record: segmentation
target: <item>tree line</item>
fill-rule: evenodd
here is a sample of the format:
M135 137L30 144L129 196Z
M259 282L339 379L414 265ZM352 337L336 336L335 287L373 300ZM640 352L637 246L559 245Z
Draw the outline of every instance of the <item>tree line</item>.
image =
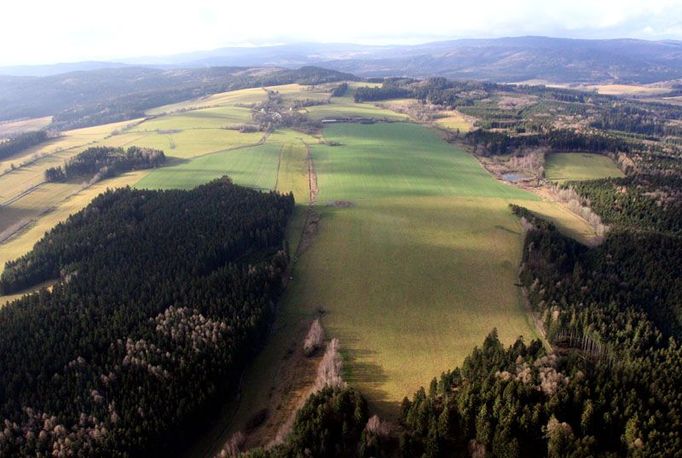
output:
M164 163L166 158L163 152L155 149L132 146L126 149L119 147L98 146L88 148L74 157L66 161L63 166L52 167L45 170L45 179L49 182L57 182L70 180L75 178L94 177L101 179L112 177L132 170L158 167Z
M13 137L6 141L0 143L0 159L4 159L17 154L31 147L44 142L48 139L47 131L38 131L26 132Z

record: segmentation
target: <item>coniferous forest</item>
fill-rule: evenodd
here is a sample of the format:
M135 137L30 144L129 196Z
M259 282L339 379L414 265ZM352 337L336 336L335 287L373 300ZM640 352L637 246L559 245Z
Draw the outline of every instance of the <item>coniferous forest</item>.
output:
M0 159L8 158L29 148L44 142L48 139L47 131L33 131L31 132L26 132L15 136L4 142L0 142Z
M241 369L263 340L282 286L282 276L289 260L283 240L285 227L294 205L293 196L259 192L235 186L225 177L190 191L157 191L122 189L101 194L91 204L46 234L28 254L8 264L0 280L0 290L7 293L50 281L52 286L18 300L0 309L0 444L0 456L61 455L97 456L162 454L200 424L216 400L234 392Z
M166 158L163 152L155 149L132 146L127 149L101 146L88 148L71 159L62 166L52 167L45 170L45 181L56 182L85 177L108 178L131 170L157 167L163 164Z

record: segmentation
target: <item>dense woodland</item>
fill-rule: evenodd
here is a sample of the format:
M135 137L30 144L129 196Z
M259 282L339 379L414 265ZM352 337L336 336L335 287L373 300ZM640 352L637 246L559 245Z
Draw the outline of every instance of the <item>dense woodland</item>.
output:
M636 231L652 231L673 235L682 236L682 177L667 175L650 175L634 175L623 178L617 178L569 183L581 196L589 201L593 209L602 216L605 222Z
M5 141L0 141L0 160L8 158L21 152L31 147L44 142L48 139L48 135L46 131L34 131L20 134Z
M28 295L0 309L0 422L0 455L26 456L55 454L97 456L159 454L185 439L209 417L219 398L233 395L241 369L263 340L282 286L281 276L287 267L288 255L283 242L285 227L294 205L293 196L242 189L224 178L190 191L157 191L122 189L101 194L86 208L52 229L27 255L8 263L0 279L2 294L51 280L58 280L51 289Z
M340 97L344 96L348 93L349 89L349 86L347 82L343 82L337 86L332 89L331 94L332 97Z
M401 98L410 97L413 93L408 89L384 83L381 87L359 87L355 90L354 97L355 102L379 101L384 100Z
M496 155L509 154L523 149L542 148L547 148L555 152L581 151L598 153L619 152L626 152L630 150L630 145L626 140L602 132L588 133L577 132L570 129L551 129L546 132L524 135L513 135L503 132L479 129L466 134L465 138L473 147L475 153L483 155Z
M303 456L328 457L350 457L357 456L361 451L360 441L364 441L364 429L369 417L367 403L361 394L351 388L333 387L328 386L312 394L297 414L292 430L285 443L266 450L259 449L248 453L251 458L293 458Z
M132 170L154 168L162 165L166 158L163 152L155 149L132 146L127 148L99 146L88 148L74 157L66 161L63 167L59 166L46 169L45 174L46 181L53 182L66 181L82 177L101 179L112 177Z

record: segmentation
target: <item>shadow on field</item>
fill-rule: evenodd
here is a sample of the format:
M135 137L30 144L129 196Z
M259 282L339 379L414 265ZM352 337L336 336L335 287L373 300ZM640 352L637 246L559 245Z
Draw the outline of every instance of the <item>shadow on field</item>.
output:
M172 167L181 165L187 163L191 162L191 159L181 158L172 156L168 156L167 155L166 160L162 166L158 168L161 168Z
M396 418L399 413L399 405L389 400L387 392L379 387L388 381L388 377L384 369L380 364L376 363L376 351L365 349L349 348L347 345L344 354L347 365L347 372L346 377L349 385L360 389L362 393L368 400L371 411L385 418Z

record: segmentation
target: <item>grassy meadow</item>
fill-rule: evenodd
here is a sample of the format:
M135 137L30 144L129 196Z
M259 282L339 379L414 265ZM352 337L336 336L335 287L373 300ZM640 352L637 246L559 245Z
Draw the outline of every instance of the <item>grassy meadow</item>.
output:
M534 330L521 303L515 283L522 242L521 226L507 206L512 201L541 208L545 205L536 196L495 180L467 153L442 141L435 131L410 123L371 124L335 124L324 129L324 138L340 145L313 144L312 149L319 187L316 211L321 215L320 226L311 246L297 261L271 341L245 376L243 396L230 430L241 430L255 412L266 407L279 409L281 404L271 405L277 396L276 383L285 383L295 392L298 385L282 376L290 350L298 346L306 325L320 310L324 310L323 323L329 335L339 337L344 352L347 381L367 395L374 409L385 415L395 416L401 400L444 370L454 368L496 326L506 343L520 335L534 338Z
M0 139L8 138L20 133L42 129L50 124L52 120L52 116L45 116L47 117L25 119L13 121L0 121Z
M316 120L348 118L372 118L390 121L395 121L408 120L407 116L387 109L381 108L369 103L354 103L350 97L332 98L332 103L307 107L304 110L311 119Z
M463 133L469 132L473 126L473 122L472 118L466 116L456 110L444 110L440 112L441 117L440 117L435 120L435 124L440 127Z
M546 178L552 181L560 183L568 181L578 181L612 177L620 177L624 176L612 159L604 155L598 154L575 152L577 153L560 153L550 154L546 160L545 173Z

